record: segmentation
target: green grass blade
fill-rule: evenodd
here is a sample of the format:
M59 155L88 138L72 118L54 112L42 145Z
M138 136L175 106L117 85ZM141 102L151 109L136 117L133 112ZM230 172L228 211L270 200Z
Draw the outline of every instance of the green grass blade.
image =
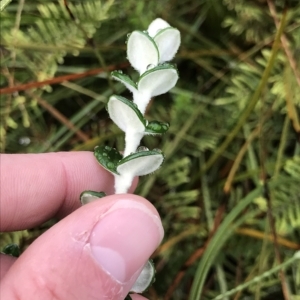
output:
M240 226L240 221L243 221L248 214L252 214L253 212L248 213L234 224L232 224L238 216L246 207L252 203L254 199L260 195L262 191L261 186L250 193L236 205L232 211L227 215L222 223L211 240L200 262L196 272L194 281L191 290L189 297L190 300L196 300L200 299L203 288L206 278L208 272L220 250L225 243L232 234L234 227Z

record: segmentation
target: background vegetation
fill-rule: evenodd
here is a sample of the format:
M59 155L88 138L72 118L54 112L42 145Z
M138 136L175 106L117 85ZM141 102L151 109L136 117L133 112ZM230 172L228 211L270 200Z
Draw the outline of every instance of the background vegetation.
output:
M144 30L153 19L161 17L180 30L182 35L182 45L175 61L179 69L180 81L170 93L157 97L146 112L148 118L172 123L170 129L162 138L148 137L142 141L149 148L162 148L167 156L162 170L141 179L137 192L151 201L160 212L166 233L163 243L153 255L157 269L157 280L145 295L153 299L207 299L300 299L300 201L300 119L300 1L252 0L171 0L149 1L123 0L49 1L1 0L0 7L8 4L1 13L1 80L1 151L8 153L91 150L98 144L107 144L122 149L123 134L109 119L104 105L113 92L131 97L120 84L110 79L110 70L119 69L135 76L126 59L126 34L136 29ZM23 251L35 237L52 225L52 221L40 227L17 233L1 234L1 248L12 242L19 244Z

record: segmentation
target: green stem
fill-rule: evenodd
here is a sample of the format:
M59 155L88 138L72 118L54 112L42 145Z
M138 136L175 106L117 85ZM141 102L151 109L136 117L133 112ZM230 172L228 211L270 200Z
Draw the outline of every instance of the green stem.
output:
M282 165L282 162L283 154L286 144L288 136L290 120L288 115L286 115L286 116L283 127L281 137L279 146L277 156L275 167L274 176L274 178L278 176L279 174L280 169Z
M202 193L204 205L204 209L207 221L209 231L211 232L213 228L213 216L211 206L211 201L207 180L206 174L201 175L201 183ZM221 292L224 293L227 291L227 284L225 274L223 269L221 263L217 263L216 266L216 272ZM204 163L204 158L202 154L200 157L200 168ZM224 300L229 300L229 298L225 298Z
M257 264L259 274L262 273L264 266L264 262L268 256L267 249L268 241L267 237L266 239L269 229L269 223L267 222L265 222L265 226L264 237L262 244L262 248L258 259L258 266ZM259 282L256 287L255 293L254 297L256 298L253 300L260 300L261 298L260 292L261 290L261 282Z
M204 174L202 175L201 176L201 183L202 193L204 205L204 209L207 221L209 231L211 231L213 228L213 218L211 210L211 202L208 185L207 184L207 180L205 174ZM200 169L202 164L204 164L204 159L202 154L200 157Z
M252 284L261 282L262 280L283 269L293 264L298 260L300 260L300 251L297 251L292 258L289 259L283 263L277 266L276 266L260 275L259 275L255 277L251 280L245 283L240 285L233 289L227 292L212 299L213 300L222 300L225 296L230 296L248 287Z
M245 220L250 218L257 214L257 211L251 211L245 214L237 220L237 218L243 210L251 204L256 197L260 196L263 188L259 187L247 195L244 199L240 200L238 203L225 218L210 241L200 262L197 269L194 280L189 297L190 300L196 300L201 299L202 290L208 273L217 256L220 252L223 246L233 233L235 229L242 224Z

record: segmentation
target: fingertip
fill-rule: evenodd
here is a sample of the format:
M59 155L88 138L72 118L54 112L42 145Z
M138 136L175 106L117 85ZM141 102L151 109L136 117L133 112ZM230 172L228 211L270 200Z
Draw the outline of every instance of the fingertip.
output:
M1 253L0 256L0 280L4 277L10 268L16 260L16 258L10 255L8 255Z
M39 299L46 299L52 293L56 293L56 297L61 299L86 299L91 298L123 300L132 286L146 262L160 242L163 236L163 230L158 213L151 203L139 196L128 194L108 196L80 208L55 225L33 243L10 268L4 279L13 287L14 293L18 295L22 293L26 299L32 299L33 294L38 295ZM3 289L4 298L8 299L12 295L7 289ZM62 288L61 280L65 281ZM17 283L23 282L22 287ZM77 295L73 298L69 295Z
M109 196L108 198L116 202L102 216L94 227L90 238L91 252L96 261L110 274L118 281L123 283L128 282L143 268L147 260L160 243L163 237L163 230L160 219L156 210L146 199L138 196L127 194ZM111 231L110 236L106 233Z

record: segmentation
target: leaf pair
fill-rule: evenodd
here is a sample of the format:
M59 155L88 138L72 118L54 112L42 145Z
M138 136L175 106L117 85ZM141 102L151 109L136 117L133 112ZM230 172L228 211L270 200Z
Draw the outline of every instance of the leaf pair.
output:
M112 72L112 77L121 82L133 93L133 102L138 105L139 110L144 113L149 102L152 97L168 92L172 88L174 87L179 77L177 70L174 66L164 62L171 60L178 50L180 43L180 32L161 19L155 19L150 25L147 31L134 31L129 37L127 43L127 56L130 63L140 74L138 82L134 83L129 76L123 74L122 71L116 71Z
M166 63L155 66L149 65L148 70L141 75L137 83L133 82L130 77L122 73L122 71L113 71L111 74L113 78L123 83L133 94L134 103L137 104L141 112L144 113L147 105L151 98L167 92L174 87L179 77L177 69L173 65Z
M168 23L161 19L155 19L149 26L147 31L134 31L129 37L127 43L127 56L129 61L134 68L141 74L145 72L150 65L154 67L161 63L171 60L175 55L179 47L180 43L180 32L175 28L171 27Z
M106 169L110 172L116 175L127 175L141 176L146 175L155 171L162 163L164 159L163 155L159 149L149 150L142 146L141 150L131 154L123 158L121 154L114 148L107 146L100 146L95 148L94 154L98 162Z

